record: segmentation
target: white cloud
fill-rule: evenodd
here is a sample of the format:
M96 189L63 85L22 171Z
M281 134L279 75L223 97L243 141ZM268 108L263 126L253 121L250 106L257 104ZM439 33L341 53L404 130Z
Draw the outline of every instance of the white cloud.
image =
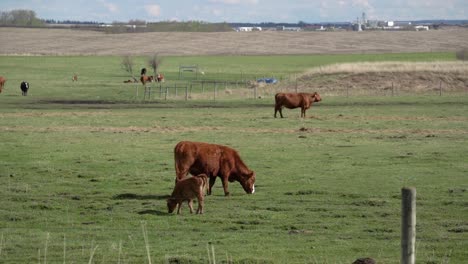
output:
M161 10L160 6L156 4L151 4L153 5L147 5L146 4L145 9L147 13L148 14L152 16L157 17L161 15Z
M100 2L105 6L110 13L115 13L119 11L118 6L112 3L106 2L108 1L101 0Z
M212 14L216 16L221 16L223 14L222 10L217 9L213 9L212 11L211 9Z
M372 7L369 2L368 0L353 0L352 2L354 6L357 6L365 8L372 8Z

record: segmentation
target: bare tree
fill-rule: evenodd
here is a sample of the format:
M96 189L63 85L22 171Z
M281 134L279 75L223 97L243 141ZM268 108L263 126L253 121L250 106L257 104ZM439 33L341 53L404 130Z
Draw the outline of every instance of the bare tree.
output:
M121 64L122 69L123 69L127 72L131 74L132 78L135 79L134 76L134 63L133 59L130 55L126 55L124 56L123 56Z
M151 68L152 68L154 72L154 76L157 76L157 74L159 67L162 63L162 57L157 53L156 52L153 56L149 57L148 63Z

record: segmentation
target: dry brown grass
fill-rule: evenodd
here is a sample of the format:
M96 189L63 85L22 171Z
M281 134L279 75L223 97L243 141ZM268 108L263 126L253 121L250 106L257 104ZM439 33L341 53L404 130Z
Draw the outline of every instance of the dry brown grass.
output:
M294 54L370 53L422 52L441 51L456 51L466 47L468 40L468 29L462 28L457 28L419 32L410 31L394 32L248 32L189 33L185 32L163 32L141 33L109 34L98 32L61 29L0 28L0 54L36 55L148 55L156 53L166 55L216 55L220 54L241 55Z
M373 73L380 72L384 73L415 72L426 72L449 73L465 74L468 75L468 62L456 61L452 61L448 62L372 62L350 63L337 64L329 65L312 69L306 72L306 74L325 74L348 73L358 74L361 73Z
M298 90L303 91L317 91L324 95L392 95L402 93L438 94L442 93L464 93L468 92L468 62L463 62L455 61L453 62L370 62L337 64L311 69L298 78ZM292 83L285 86L284 90L296 90L296 84Z

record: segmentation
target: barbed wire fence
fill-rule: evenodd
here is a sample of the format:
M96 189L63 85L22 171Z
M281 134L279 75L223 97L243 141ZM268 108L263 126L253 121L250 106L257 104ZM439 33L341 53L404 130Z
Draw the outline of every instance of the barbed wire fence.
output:
M200 80L176 81L169 83L159 83L149 84L140 96L144 101L159 100L195 100L200 99L217 101L223 99L233 99L237 98L246 99L260 99L274 96L277 92L317 92L324 96L352 97L357 96L439 96L462 95L468 95L468 85L462 86L441 80L437 82L431 81L424 83L420 83L416 86L402 82L394 81L378 85L378 87L360 87L357 85L341 85L333 87L325 87L310 85L310 82L302 82L293 76L285 76L287 77L273 78L279 81L274 84L265 83L256 79L226 80Z

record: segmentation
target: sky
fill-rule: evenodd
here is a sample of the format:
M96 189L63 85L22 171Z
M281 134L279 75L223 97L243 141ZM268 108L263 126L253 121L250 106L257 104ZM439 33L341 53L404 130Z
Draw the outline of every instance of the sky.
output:
M9 11L17 9L35 10L37 17L44 19L90 21L109 23L117 21L124 22L137 19L149 22L166 21L190 21L221 22L254 22L296 23L300 21L311 23L324 22L353 22L365 12L368 19L379 20L410 20L433 19L468 19L468 0L193 0L140 0L136 1L120 0L0 0L0 11Z

